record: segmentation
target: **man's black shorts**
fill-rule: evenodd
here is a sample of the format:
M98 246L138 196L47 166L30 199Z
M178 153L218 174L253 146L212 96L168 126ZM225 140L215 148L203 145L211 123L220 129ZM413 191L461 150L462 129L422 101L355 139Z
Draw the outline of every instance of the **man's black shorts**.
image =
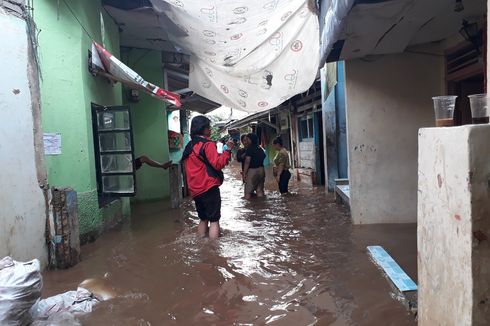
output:
M220 211L221 207L221 199L219 187L213 187L204 193L194 198L196 208L198 215L201 220L206 220L212 222L219 222L221 215Z

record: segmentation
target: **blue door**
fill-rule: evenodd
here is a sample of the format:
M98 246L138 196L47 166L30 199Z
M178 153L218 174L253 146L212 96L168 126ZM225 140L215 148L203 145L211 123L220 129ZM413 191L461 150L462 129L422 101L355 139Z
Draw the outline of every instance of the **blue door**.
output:
M323 99L322 111L323 115L324 135L324 144L325 152L324 156L326 161L326 184L329 191L333 191L335 186L335 179L342 178L348 178L348 169L346 123L345 75L345 69L344 62L337 62L337 83L327 97ZM327 83L322 78L322 83ZM322 89L327 86L322 84Z
M346 114L346 102L345 91L346 87L345 78L345 65L343 61L337 63L337 84L335 88L336 97L335 95L336 114L337 124L336 132L337 138L337 153L338 178L348 178L348 156L347 137Z

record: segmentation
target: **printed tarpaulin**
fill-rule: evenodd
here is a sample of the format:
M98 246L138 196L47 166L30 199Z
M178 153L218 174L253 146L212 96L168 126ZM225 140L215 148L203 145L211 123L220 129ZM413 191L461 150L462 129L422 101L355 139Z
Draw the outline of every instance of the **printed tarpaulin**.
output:
M295 95L304 92L312 85L318 72L319 56L319 26L314 1L302 0L237 0L223 1L201 0L151 0L156 12L171 20L181 31L170 34L171 41L191 55L189 86L195 93L226 106L250 112L262 111L273 108Z
M139 75L120 61L108 51L96 42L92 42L92 66L99 70L104 72L107 77L125 84L132 88L145 92L156 98L160 99L177 107L181 107L180 97L179 95L165 90L153 84L146 81Z

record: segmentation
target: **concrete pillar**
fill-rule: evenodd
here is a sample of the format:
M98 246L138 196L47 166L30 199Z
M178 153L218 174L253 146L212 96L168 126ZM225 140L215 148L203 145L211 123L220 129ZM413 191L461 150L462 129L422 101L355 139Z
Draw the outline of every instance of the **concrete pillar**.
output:
M179 208L182 203L183 199L182 186L182 169L180 164L173 164L170 168L170 186L171 208Z
M421 129L419 135L418 228L419 326L445 325L449 326L480 325L490 325L490 143L490 125Z
M80 241L77 194L72 188L51 188L51 198L50 202L51 206L48 227L48 232L50 236L48 245L49 247L49 268L64 269L75 266L80 260Z

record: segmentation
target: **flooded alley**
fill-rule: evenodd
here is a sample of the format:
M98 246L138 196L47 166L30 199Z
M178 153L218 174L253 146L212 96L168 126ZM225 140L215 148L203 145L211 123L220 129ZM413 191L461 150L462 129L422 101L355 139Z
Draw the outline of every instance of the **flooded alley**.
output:
M490 326L490 68L488 0L366 0L137 0L0 0L0 62L4 62L0 79L0 181L0 326L155 326L166 325L269 326L345 326Z
M291 196L281 196L274 192L274 185L268 184L267 198L246 202L242 197L243 187L236 168L228 168L226 181L221 190L223 200L221 221L223 236L214 243L196 236L198 219L191 200L187 200L181 210L171 210L166 201L133 205L131 220L120 228L105 234L95 242L82 247L82 262L70 270L44 273L44 297L75 289L83 279L107 277L105 284L117 293L117 298L99 304L92 313L79 318L82 325L364 325L415 325L414 319L395 298L395 293L381 273L369 259L365 249L366 245L383 245L412 277L416 280L416 227L404 225L352 226L348 212L320 188L312 188L293 181Z

